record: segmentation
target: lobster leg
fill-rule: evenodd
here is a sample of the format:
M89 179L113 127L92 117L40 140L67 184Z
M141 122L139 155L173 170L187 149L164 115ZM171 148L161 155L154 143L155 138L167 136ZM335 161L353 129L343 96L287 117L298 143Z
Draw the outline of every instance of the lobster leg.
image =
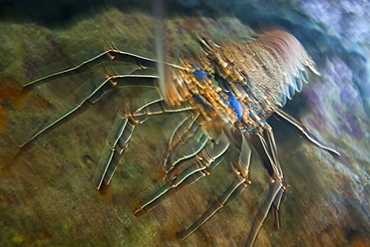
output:
M275 197L272 204L273 208L274 222L277 229L280 229L281 224L280 223L279 211L282 198L288 186L287 182L285 181L282 169L280 165L277 146L275 140L272 130L271 126L267 126L267 134L268 140L274 161L274 162L269 161L272 167L272 168L275 172L275 178L273 175L271 181L276 183L277 182L281 185L278 185L282 187L278 189L278 192ZM273 194L276 189L274 186L270 186L270 190L272 188Z
M205 134L201 133L200 134L199 138L195 136L196 137L189 139L186 144L177 149L172 151L170 157L169 169L165 171L167 176L167 179L171 180L175 177L178 170L181 165L181 164L185 162L185 160L193 158L195 156L201 152L209 141L208 137Z
M340 156L340 153L334 149L327 146L323 143L308 130L303 124L299 122L281 109L277 108L275 111L276 114L283 119L297 128L301 133L305 135L308 140L317 146L325 150L326 150L332 154L334 154L338 156Z
M74 114L77 110L81 113L90 108L94 104L108 91L118 87L132 86L133 85L140 86L155 87L155 80L157 80L157 77L152 75L116 75L107 78L104 82L100 83L100 85L96 85L93 89L87 90L85 86L77 88L65 101L66 103L64 104L68 110L62 114L56 119L50 123L46 125L41 128L29 138L25 141L17 140L15 144L20 147L25 145L30 142L41 134L47 131L48 132L73 118L79 114Z
M278 212L280 205L281 200L283 195L285 191L285 189L281 183L275 181L275 182L271 183L270 186L269 192L264 202L258 211L248 237L247 241L246 246L250 247L253 246L257 236L271 208L274 210L274 216L279 218ZM276 218L275 219L275 225L280 228L280 221ZM275 178L277 177L271 177L273 178L271 179Z
M71 114L81 108L89 108L91 104L95 103L108 91L116 87L131 86L146 86L157 87L155 82L159 79L156 71L158 61L130 53L124 52L112 47L106 51L72 68L51 74L25 84L23 86L25 90L30 90L43 84L52 81L64 78L72 75L81 74L91 71L101 67L105 68L108 71L103 73L104 77L99 79L101 75L97 74L93 76L84 83L80 84L72 94L65 98L61 104L64 108L58 118L48 120L50 121L41 126L37 132L33 134L29 133L16 134L13 141L18 147L22 147L44 132L52 129L69 119ZM111 68L111 64L120 64L125 66L114 66L118 71L122 71L118 76ZM183 70L187 69L173 64L163 63L164 65Z
M268 159L268 162L264 162L266 170L267 170L270 176L270 187L269 192L264 202L258 211L250 232L248 237L246 246L253 246L256 238L268 214L270 209L273 209L274 215L274 219L276 227L280 228L279 210L282 197L288 186L284 179L283 174L278 158L278 152L272 130L270 126L266 125L263 130L259 129L257 135L262 145L264 152Z
M183 231L178 233L178 237L184 240L188 237L206 222L218 211L223 208L226 204L236 198L251 182L249 179L249 166L250 166L252 150L246 137L246 133L242 136L241 153L238 162L237 166L235 168L235 172L237 176L233 182L227 189L208 209L200 218L189 227Z
M35 87L56 79L71 76L71 75L83 73L91 70L97 67L103 67L107 62L112 61L124 62L130 64L136 65L136 69L149 68L156 68L156 62L155 60L136 55L131 53L123 52L115 48L110 48L102 53L74 67L58 72L51 74L33 81L27 83L22 86L27 88L31 87Z
M156 192L139 203L140 206L139 209L134 212L135 215L140 215L146 212L152 208L156 205L162 200L167 197L170 191L175 191L191 184L203 177L210 174L213 169L222 161L222 156L226 151L230 145L229 141L223 131L219 138L218 142L214 143L212 148L207 147L202 150L200 155L195 157L189 160L194 162L176 177L165 184L158 190Z
M95 186L99 191L103 185L108 185L116 169L120 159L127 147L129 141L136 126L142 123L153 115L157 115L166 113L181 112L193 109L186 104L179 106L169 107L161 98L148 103L131 114L119 111L107 138L107 143L104 149L98 164L95 177Z
M193 137L195 133L198 129L199 125L196 120L198 119L199 115L199 114L196 116L189 116L179 123L175 130L172 134L168 144L168 147L163 160L162 165L164 169L166 172L171 169L171 168L175 162L173 157L174 155L173 153L182 145L180 144L186 143L189 138Z
M171 174L175 173L177 167L181 161L194 157L197 154L204 148L207 143L209 139L207 135L199 128L199 121L190 121L192 122L191 126L184 126L187 121L184 121L174 132L170 141L168 147L164 160L164 169L170 181L174 176Z

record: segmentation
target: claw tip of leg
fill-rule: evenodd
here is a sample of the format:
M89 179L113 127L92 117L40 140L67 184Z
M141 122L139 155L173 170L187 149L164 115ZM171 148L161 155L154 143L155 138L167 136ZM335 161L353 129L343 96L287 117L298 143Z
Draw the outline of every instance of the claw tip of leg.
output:
M138 209L133 213L135 217L140 217L144 215L145 213L146 215L146 211L144 209L140 208Z

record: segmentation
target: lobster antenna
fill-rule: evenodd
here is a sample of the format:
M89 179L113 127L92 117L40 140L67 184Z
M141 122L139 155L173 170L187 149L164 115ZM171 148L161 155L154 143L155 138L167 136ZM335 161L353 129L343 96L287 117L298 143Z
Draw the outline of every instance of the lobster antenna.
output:
M165 77L166 73L164 64L165 60L165 52L164 45L163 30L164 8L163 1L161 0L154 0L153 3L153 11L155 19L155 46L157 61L158 59L157 67L159 78L159 87L162 95L166 100Z

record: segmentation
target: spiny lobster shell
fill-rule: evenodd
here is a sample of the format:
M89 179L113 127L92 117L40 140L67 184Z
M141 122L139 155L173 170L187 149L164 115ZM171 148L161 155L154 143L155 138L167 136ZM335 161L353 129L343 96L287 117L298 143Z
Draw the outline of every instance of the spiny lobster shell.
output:
M208 120L217 116L224 121L235 125L241 129L252 130L260 125L264 125L267 118L275 111L276 107L284 107L287 96L290 100L296 91L302 91L302 81L306 81L308 68L318 74L311 59L297 39L287 32L280 29L271 29L260 34L248 41L240 40L224 40L219 45L208 39L201 39L203 50L202 54L195 56L184 56L182 65L189 69L188 71L181 70L173 71L172 80L167 80L164 94L166 100L170 105L179 104L183 101L191 101L193 105L200 102L194 102L194 94L201 95L208 107L204 107L201 111L209 112ZM223 91L230 92L241 105L241 109L236 111L227 101L228 95ZM201 80L194 75L194 70L205 70L210 76ZM207 109L212 108L211 113Z

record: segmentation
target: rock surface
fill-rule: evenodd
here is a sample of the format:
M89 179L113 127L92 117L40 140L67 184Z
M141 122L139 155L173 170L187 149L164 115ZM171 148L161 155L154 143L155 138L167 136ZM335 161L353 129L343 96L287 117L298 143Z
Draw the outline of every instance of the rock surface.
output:
M141 32L130 32L146 25L147 15L136 13L131 19L117 9L99 12L89 18L83 18L70 27L60 30L49 30L39 26L27 24L1 23L0 68L0 148L1 171L0 200L0 242L8 246L242 246L245 242L255 213L265 196L268 188L261 165L255 160L251 172L252 183L240 197L228 205L186 241L176 240L175 233L193 222L223 190L231 178L224 175L231 172L226 160L212 175L173 195L143 217L135 218L132 214L137 202L147 196L162 184L163 173L158 165L165 149L168 132L163 125L173 120L165 116L151 119L138 128L112 182L111 191L102 198L97 195L91 183L95 168L117 106L131 95L141 93L133 90L110 96L86 112L26 145L20 151L13 145L15 136L23 139L40 121L56 115L63 104L59 97L68 95L74 84L66 79L62 84L47 84L28 92L20 92L21 86L26 82L52 72L75 65L103 51L105 42L120 44L119 48L147 56L154 55L148 48L151 44L150 31L140 37ZM274 231L271 217L267 220L256 242L256 246L370 246L370 229L369 124L368 36L369 23L361 1L343 1L337 2L313 0L309 1L244 1L222 1L211 5L209 1L172 1L191 12L220 14L231 13L241 20L256 26L277 23L286 28L299 38L317 63L321 76L311 78L310 82L287 106L288 111L303 122L319 139L341 152L341 158L334 157L303 139L291 128L271 117L271 122L277 137L284 171L290 186L281 208L282 230ZM23 120L28 129L19 130ZM101 73L96 71L93 78L101 78ZM76 77L82 83L88 79Z

